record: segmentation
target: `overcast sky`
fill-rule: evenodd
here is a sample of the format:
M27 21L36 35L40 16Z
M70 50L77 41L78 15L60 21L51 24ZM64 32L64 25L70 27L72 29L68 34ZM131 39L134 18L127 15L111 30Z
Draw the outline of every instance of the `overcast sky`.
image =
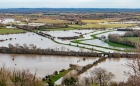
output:
M140 8L140 0L0 0L0 8Z

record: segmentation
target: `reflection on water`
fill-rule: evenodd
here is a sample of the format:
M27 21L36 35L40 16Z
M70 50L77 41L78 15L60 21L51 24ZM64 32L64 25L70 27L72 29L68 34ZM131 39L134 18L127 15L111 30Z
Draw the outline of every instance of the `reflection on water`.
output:
M40 55L24 55L8 54L0 54L0 64L1 62L0 66L2 66L2 64L6 64L6 67L14 67L21 70L24 69L29 69L31 73L34 73L36 69L37 71L37 76L42 77L43 77L48 74L52 74L55 71L60 71L62 69L67 69L69 68L69 64L76 64L82 66L86 65L90 63L92 63L98 58L87 58L84 62L83 59L82 61L83 57L77 57L61 56L56 56ZM14 57L14 61L13 59ZM78 61L80 62L77 62Z

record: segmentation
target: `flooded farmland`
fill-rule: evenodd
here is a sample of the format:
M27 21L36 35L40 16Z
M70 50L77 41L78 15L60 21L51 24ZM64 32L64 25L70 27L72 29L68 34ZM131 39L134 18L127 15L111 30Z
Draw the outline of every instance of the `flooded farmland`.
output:
M55 71L59 71L62 69L67 69L69 68L69 64L75 64L80 66L84 66L92 63L98 59L100 58L96 57L97 58L90 57L89 59L87 56L85 61L81 60L83 59L83 57L65 56L57 56L39 55L25 55L19 54L21 55L13 54L0 54L0 62L1 68L4 63L8 68L13 68L13 67L20 70L25 69L30 69L30 72L34 74L37 69L37 76L42 77L43 77L46 75L51 74ZM43 31L43 33L46 33L56 37L54 40L55 40L61 43L67 44L71 43L72 46L60 44L56 43L50 39L45 37L43 37L32 32L29 32L21 34L14 34L4 35L0 35L0 39L8 39L7 41L0 42L0 46L8 47L8 44L12 44L14 45L18 44L21 45L26 44L28 45L33 44L39 48L44 49L48 48L53 49L59 48L61 50L69 50L80 51L81 49L82 48L76 47L73 46L78 46L82 46L88 48L92 48L108 52L115 52L115 50L111 50L103 48L92 46L85 45L73 43L71 41L73 40L62 40L56 38L58 37L65 37L65 32L67 35L68 36L79 36L79 34L75 32L80 32L80 34L83 34L84 38L79 38L82 39L90 39L92 38L91 35L100 33L105 31L86 30L71 30L69 31ZM126 62L126 59L124 58L109 58L104 62L100 63L96 66L93 67L89 70L80 76L83 77L88 76L91 70L98 67L104 68L116 75L116 77L115 81L120 81L124 80L124 76L123 72L128 70L127 68L123 66ZM107 47L112 47L98 39L93 39L95 40L89 40L83 41L84 43L97 45L101 45ZM107 32L109 33L104 33L96 36L98 36L99 37L103 35L107 36L106 37L112 32ZM87 49L82 49L83 52L84 51L91 51ZM113 31L113 33L118 33L117 31ZM119 33L121 34L125 33L123 32ZM11 37L13 39L9 40ZM119 74L118 72L117 70L119 70ZM13 59L14 57L14 61Z
M62 47L66 49L64 50L73 50L78 51L81 49L76 47L70 46L69 46L58 44L47 38L43 37L31 32L26 32L28 33L20 34L14 34L4 35L0 35L0 39L8 39L12 38L12 40L8 40L1 42L0 41L0 46L8 47L8 44L13 44L13 45L17 44L21 45L26 44L28 45L33 44L37 46L39 48L40 48L44 49L49 48L53 49L58 48L61 50Z

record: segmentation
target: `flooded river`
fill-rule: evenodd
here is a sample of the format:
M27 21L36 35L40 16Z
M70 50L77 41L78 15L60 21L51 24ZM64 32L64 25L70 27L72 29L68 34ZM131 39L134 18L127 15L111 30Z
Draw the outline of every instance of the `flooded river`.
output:
M89 57L91 58L87 57L85 61L81 60L84 58L82 57L65 56L58 56L42 55L29 55L5 54L0 54L0 66L1 68L4 63L8 68L15 68L20 70L25 69L29 69L31 73L35 73L36 69L37 71L37 76L40 77L44 77L46 75L51 74L55 71L60 71L62 69L67 69L69 68L69 64L76 64L80 66L83 66L92 63L99 58ZM90 71L94 69L99 67L104 68L113 73L117 77L113 80L118 81L122 81L127 79L128 78L124 76L124 71L128 71L128 70L125 66L126 61L127 63L127 59L125 58L110 58L105 61L101 63L100 63L96 66L93 67L83 74L82 73L81 77L88 77L90 75ZM14 61L13 59L14 57ZM80 62L77 62L78 61Z
M69 68L69 64L76 64L80 66L83 66L93 62L99 58L92 58L87 57L85 61L81 60L84 58L82 57L66 56L57 56L41 55L26 55L10 54L0 54L0 66L1 68L4 63L7 66L5 67L15 68L20 70L25 69L29 69L31 73L35 73L35 70L37 70L37 76L40 77L44 77L46 75L51 74L55 71L59 71L63 69L67 69ZM14 57L14 61L13 59Z

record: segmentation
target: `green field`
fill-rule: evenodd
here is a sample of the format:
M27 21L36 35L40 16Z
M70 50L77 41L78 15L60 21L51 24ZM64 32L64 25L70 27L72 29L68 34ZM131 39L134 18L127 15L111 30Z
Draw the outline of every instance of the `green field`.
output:
M120 39L127 39L131 41L136 43L140 43L140 38L138 37L123 37Z
M116 28L123 27L134 26L131 24L88 24L84 25L69 25L69 27L80 28Z
M25 31L20 29L14 28L11 29L11 28L0 27L0 34L13 34L27 32Z
M111 46L122 48L134 48L134 47L121 44L108 41L109 40L105 40L104 42Z
M121 39L126 39L130 40L134 42L139 42L140 40L140 38L138 37L124 37Z

